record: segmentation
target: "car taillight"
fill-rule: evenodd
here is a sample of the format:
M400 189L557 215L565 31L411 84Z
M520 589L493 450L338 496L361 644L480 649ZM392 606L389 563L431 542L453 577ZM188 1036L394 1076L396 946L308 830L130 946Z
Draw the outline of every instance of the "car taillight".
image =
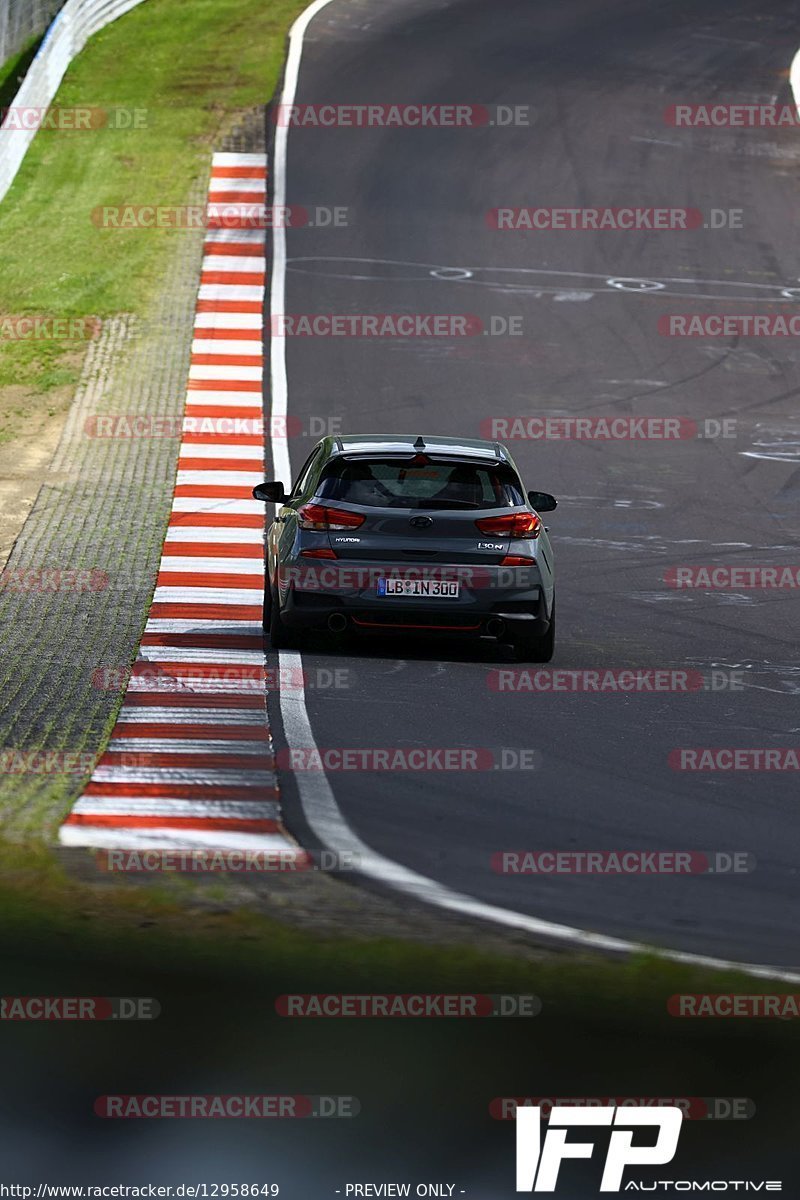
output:
M298 511L298 523L302 529L319 531L353 529L359 527L365 520L364 515L317 504L308 504L301 507Z
M499 565L509 567L528 567L536 565L536 559L528 556L510 554L504 557Z
M481 532L492 535L513 538L535 538L539 536L541 525L540 519L536 514L528 512L516 512L510 514L480 519L475 522Z
M336 553L332 548L322 547L323 548L305 549L301 551L301 556L316 559L335 559L338 557Z

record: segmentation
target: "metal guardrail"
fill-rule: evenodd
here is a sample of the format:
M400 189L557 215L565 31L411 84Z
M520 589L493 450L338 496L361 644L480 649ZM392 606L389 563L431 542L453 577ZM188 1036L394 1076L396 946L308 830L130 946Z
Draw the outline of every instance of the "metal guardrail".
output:
M24 109L46 109L52 102L70 63L82 49L90 36L139 4L143 0L67 0L53 22L17 93L9 107L17 111ZM6 196L36 132L36 128L20 128L18 122L7 115L0 129L0 202Z
M0 0L0 65L17 54L33 39L43 33L65 0Z

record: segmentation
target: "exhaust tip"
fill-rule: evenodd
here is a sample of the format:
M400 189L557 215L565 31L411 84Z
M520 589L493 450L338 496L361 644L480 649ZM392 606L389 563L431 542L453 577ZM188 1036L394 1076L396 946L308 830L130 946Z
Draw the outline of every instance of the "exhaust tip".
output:
M504 635L506 628L506 623L502 618L496 617L488 619L486 626L486 634L492 637L500 638Z
M347 619L342 613L334 613L329 616L327 623L328 628L331 632L338 633L342 633L347 627Z

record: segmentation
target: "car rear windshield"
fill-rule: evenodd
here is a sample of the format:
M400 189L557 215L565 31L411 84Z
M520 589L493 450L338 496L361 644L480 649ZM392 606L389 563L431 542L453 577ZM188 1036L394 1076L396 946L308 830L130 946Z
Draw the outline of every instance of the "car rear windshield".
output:
M502 464L479 464L470 461L430 460L420 463L410 460L386 459L352 459L336 458L326 467L316 493L320 499L335 500L364 506L439 509L479 509L518 506L525 503L518 478L510 468Z

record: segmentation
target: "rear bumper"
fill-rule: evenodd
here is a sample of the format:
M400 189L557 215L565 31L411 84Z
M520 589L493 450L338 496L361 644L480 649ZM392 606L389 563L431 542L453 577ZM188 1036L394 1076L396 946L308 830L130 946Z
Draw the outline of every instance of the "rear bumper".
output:
M461 591L458 599L435 599L419 597L378 597L376 579L359 573L352 579L352 567L331 562L314 575L284 569L281 573L281 616L286 625L294 629L327 628L331 617L341 626L341 617L345 618L348 628L360 634L387 633L435 634L439 636L501 637L516 633L538 638L546 634L550 623L539 567L509 568L481 567L469 574L469 568L436 566L439 572L455 572L451 577L461 579ZM389 568L381 567L377 574L388 574ZM403 564L402 569L406 574L412 565Z

